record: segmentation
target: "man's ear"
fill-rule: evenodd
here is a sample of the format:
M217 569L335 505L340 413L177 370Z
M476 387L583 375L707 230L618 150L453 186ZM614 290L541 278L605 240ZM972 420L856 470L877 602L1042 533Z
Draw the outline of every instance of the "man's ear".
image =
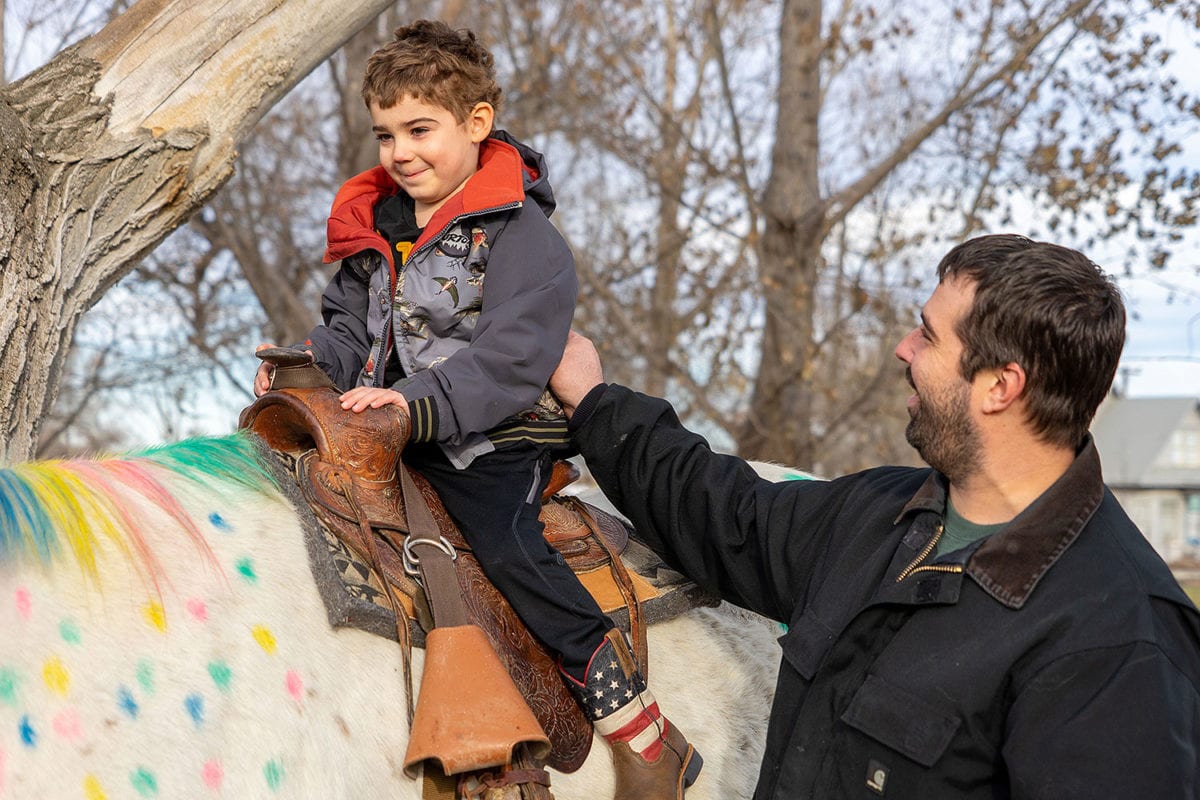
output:
M1010 362L998 368L980 371L980 376L991 382L987 387L982 409L984 413L998 413L1006 410L1022 397L1027 384L1027 376L1023 367L1016 362Z
M480 143L492 133L495 115L495 108L489 102L479 102L469 111L466 122L467 130L473 143Z

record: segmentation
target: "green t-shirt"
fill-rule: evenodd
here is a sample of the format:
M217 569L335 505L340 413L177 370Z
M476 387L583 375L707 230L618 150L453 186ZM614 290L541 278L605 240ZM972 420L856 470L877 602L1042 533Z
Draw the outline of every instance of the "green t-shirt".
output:
M947 497L947 502L944 523L944 530L937 547L935 555L955 551L1002 529L1008 523L998 523L985 525L974 523L961 516Z

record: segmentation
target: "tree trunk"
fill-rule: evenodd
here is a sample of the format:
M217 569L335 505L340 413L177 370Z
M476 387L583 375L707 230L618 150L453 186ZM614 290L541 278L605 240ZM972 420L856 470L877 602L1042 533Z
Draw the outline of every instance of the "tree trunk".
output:
M658 129L661 143L651 163L654 184L658 193L657 221L655 230L654 279L647 316L649 320L644 344L648 369L644 379L645 391L655 396L665 396L672 370L671 361L676 339L676 307L682 263L682 248L687 237L678 229L684 180L683 170L679 169L682 132L676 106L678 51L675 29L674 9L668 6L661 12L666 16L665 61L660 101L663 110L658 119Z
M0 89L7 83L7 51L5 46L6 38L5 26L4 22L5 16L5 4L4 0L0 0Z
M45 67L0 91L0 373L0 461L24 460L33 453L42 419L53 402L73 332L81 315L142 258L211 197L233 172L237 146L260 117L307 73L389 4L390 0L352 0L331 4L316 0L142 0L92 37L60 54Z
M765 322L761 359L747 419L738 438L739 453L744 457L800 465L812 464L813 450L811 430L812 398L807 386L813 349L815 289L820 260L820 234L823 206L818 183L818 126L820 107L821 0L784 0L780 32L779 99L770 175L763 199L764 230L758 258L765 309Z

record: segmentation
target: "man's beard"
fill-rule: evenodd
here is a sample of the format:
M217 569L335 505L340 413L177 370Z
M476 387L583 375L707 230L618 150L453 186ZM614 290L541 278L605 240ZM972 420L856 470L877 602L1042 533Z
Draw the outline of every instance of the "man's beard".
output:
M981 447L979 433L969 416L970 384L964 384L959 387L945 390L939 393L918 393L918 401L906 429L906 441L914 447L925 462L952 480L961 480L979 470Z

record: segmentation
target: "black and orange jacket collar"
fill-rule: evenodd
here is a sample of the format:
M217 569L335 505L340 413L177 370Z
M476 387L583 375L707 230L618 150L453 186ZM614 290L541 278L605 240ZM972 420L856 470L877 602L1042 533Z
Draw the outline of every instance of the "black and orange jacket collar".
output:
M525 200L526 180L535 181L539 176L537 169L526 162L521 153L501 131L481 144L479 167L461 191L452 196L432 217L416 247L421 246L427 238L434 236L451 220L464 214L472 214L519 204ZM374 210L379 201L400 191L398 186L380 165L347 180L335 197L327 224L327 249L324 256L325 263L331 263L368 249L380 251L392 264L392 255L385 239L376 230L374 224Z

